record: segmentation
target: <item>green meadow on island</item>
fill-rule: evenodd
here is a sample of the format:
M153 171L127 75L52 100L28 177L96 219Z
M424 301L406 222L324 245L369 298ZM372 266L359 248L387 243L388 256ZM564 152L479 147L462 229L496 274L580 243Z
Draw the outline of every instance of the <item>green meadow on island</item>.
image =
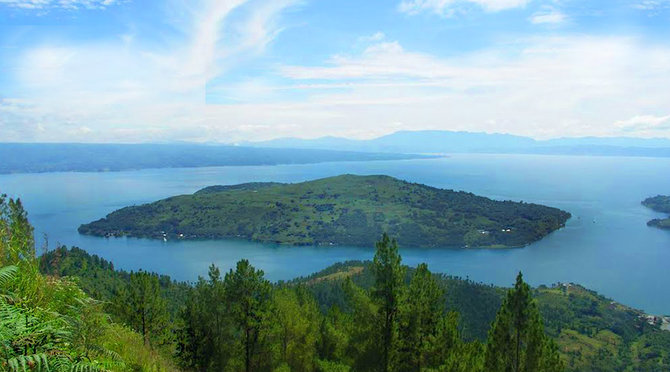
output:
M386 176L367 176L343 175L294 184L262 183L207 187L191 195L176 196L145 205L128 207L118 210L99 220L79 227L79 233L100 236L124 236L160 239L209 239L236 238L295 245L347 245L369 247L384 231L395 237L405 247L445 247L500 248L525 246L564 226L571 214L560 209L534 204L509 201L497 201L470 193L439 189Z

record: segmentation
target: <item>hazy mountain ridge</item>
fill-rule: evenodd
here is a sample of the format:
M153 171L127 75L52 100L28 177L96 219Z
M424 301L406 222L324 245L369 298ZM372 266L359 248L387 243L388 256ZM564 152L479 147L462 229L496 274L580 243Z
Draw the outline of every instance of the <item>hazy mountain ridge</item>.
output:
M445 131L401 131L369 140L358 140L335 137L324 137L313 139L285 138L259 142L242 142L246 146L253 146L275 148L334 149L352 151L419 153L499 153L557 154L631 156L670 157L670 139L660 138L606 137L589 137L561 138L545 140L536 140L532 138L507 134Z
M217 166L271 165L290 164L307 164L325 162L352 161L393 160L422 158L421 155L341 151L313 149L287 149L195 144L84 144L52 143L0 143L0 174L80 171L85 172L131 170L153 168L183 168Z

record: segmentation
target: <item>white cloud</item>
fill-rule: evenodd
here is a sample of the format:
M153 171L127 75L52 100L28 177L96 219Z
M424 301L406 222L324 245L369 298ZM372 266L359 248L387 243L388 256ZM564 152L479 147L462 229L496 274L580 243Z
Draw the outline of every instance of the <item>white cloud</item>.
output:
M359 39L368 46L361 52L336 54L318 64L269 67L270 75L231 84L212 85L212 81L261 53L281 30L280 14L296 2L280 0L227 1L199 0L193 10L177 9L174 13L188 15L179 22L185 41L164 49L142 47L130 37L93 44L54 43L31 47L15 57L17 96L0 99L0 141L55 141L134 142L179 140L232 142L288 136L314 137L332 135L367 138L399 130L433 129L505 132L538 137L605 135L670 136L666 107L670 99L670 46L649 44L633 38L575 36L567 37L542 37L510 41L481 50L445 58L408 48L380 33ZM207 91L226 96L228 104L205 104Z
M650 11L666 8L670 8L670 0L642 0L634 3L633 6L635 8L645 10L652 10Z
M531 23L536 24L559 24L564 23L567 19L565 14L557 10L550 10L548 11L544 11L533 14L529 19Z
M135 43L132 38L120 38L104 42L79 44L52 43L29 47L17 55L12 64L15 98L0 100L0 141L19 141L32 140L55 141L71 140L90 141L148 141L154 139L177 139L181 138L202 139L204 134L196 129L208 122L209 127L222 118L210 118L205 100L209 82L237 64L242 64L262 51L281 29L277 23L277 18L283 10L299 2L286 0L232 1L201 0L185 3L174 3L184 8L173 9L174 13L183 17L174 21L183 33L182 43L169 45L166 49L148 48Z
M412 15L425 12L434 13L443 16L451 16L459 6L470 5L476 5L489 12L494 12L516 8L523 7L533 0L402 0L398 7L399 11Z
M615 122L615 125L624 131L631 132L647 132L666 131L670 130L670 115L665 116L643 115L638 115L628 119Z
M371 46L359 55L336 55L321 66L285 66L281 71L285 76L300 82L295 88L312 90L311 104L342 115L345 122L374 123L369 125L390 129L390 123L405 122L405 129L441 129L507 132L538 137L597 135L647 135L642 129L612 125L623 117L633 117L639 112L664 110L670 100L670 48L644 44L634 39L576 36L570 37L536 38L453 58L437 58L428 54L407 51L398 42L384 42ZM656 134L670 136L670 128L658 124Z
M0 5L3 4L12 7L28 9L37 9L60 8L69 9L90 8L88 9L103 8L118 3L123 0L0 0Z
M385 39L386 35L382 32L377 32L375 33L370 35L364 36L359 38L359 41L364 42L378 42Z

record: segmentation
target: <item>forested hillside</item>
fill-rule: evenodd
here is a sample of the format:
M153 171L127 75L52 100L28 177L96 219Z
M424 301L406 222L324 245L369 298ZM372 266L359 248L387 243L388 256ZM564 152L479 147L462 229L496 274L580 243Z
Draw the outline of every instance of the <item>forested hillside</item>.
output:
M644 313L614 302L576 284L557 284L551 287L542 286L529 291L536 300L548 335L557 343L559 352L568 371L660 371L668 368L668 352L670 344L670 332L660 330L660 318L648 318ZM375 287L375 278L372 262L353 261L334 265L310 276L272 285L274 289L286 294L295 289L303 299L308 298L310 316L300 317L298 307L293 307L297 321L306 322L305 318L314 320L314 328L330 316L340 315L339 325L347 329L352 308L348 282L365 291ZM491 325L505 296L507 289L440 274L432 274L442 292L443 310L458 318L454 322L463 342L486 342ZM115 294L130 284L130 273L114 270L109 262L75 248L69 250L61 248L50 252L42 258L42 269L58 275L73 275L83 288L98 292L109 304L111 313L115 312L113 303L127 301L123 295L115 302ZM193 288L189 285L174 282L163 276L154 276L160 284L160 292L166 302L166 312L171 324L179 324L183 316L179 311L189 293L201 291L200 301L217 301L207 295L214 284L204 279ZM404 283L410 283L416 272L416 268L405 268ZM174 327L168 334L178 334L178 327ZM346 332L342 331L339 336L346 340ZM205 313L201 313L204 322L208 317ZM319 334L310 336L316 339L323 336ZM310 306L316 306L317 312ZM102 291L98 288L109 288ZM204 309L210 308L203 304Z
M397 236L399 243L409 247L517 247L531 243L564 226L571 214L558 209L535 204L509 201L497 201L469 193L445 190L403 181L387 176L366 176L345 175L295 184L259 183L205 188L192 195L176 196L153 203L120 209L97 221L79 227L79 233L101 236L129 236L159 239L200 239L237 238L300 245L337 245L369 246L384 232Z
M103 309L105 305L81 290L75 277L58 277L40 274L38 260L35 256L33 230L19 201L9 200L0 195L0 371L174 371L169 352L150 344L128 326L112 321Z

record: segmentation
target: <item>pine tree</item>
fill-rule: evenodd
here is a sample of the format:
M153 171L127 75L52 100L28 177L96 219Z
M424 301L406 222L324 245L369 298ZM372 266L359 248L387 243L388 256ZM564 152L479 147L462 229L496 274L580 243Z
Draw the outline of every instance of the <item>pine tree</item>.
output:
M241 347L243 355L244 371L249 372L256 369L261 369L261 349L266 341L264 338L267 332L271 307L271 284L264 277L263 270L257 270L249 264L249 260L242 260L237 263L235 272L231 269L224 278L225 300L229 307L229 313L234 328L240 336Z
M444 292L433 277L427 265L424 263L419 265L410 282L406 299L400 313L399 330L399 342L398 359L395 364L395 369L401 371L420 371L425 368L432 366L431 356L439 346L437 344L437 339L440 322L444 311Z
M366 291L355 285L348 277L344 284L344 288L347 298L347 306L351 311L351 330L348 339L348 343L345 355L350 356L352 369L356 371L378 371L383 364L382 349L380 346L381 338L380 326L382 325L379 314L379 308L372 300Z
M391 240L386 233L382 236L382 240L376 243L376 252L374 257L372 269L375 276L375 283L372 292L372 297L378 306L378 313L380 317L380 333L381 360L380 369L384 372L388 372L391 366L394 347L397 337L397 318L398 312L403 296L405 269L401 264L401 258L398 251L398 246L395 239Z
M280 355L280 363L295 372L312 371L316 357L316 347L320 318L318 307L312 295L303 287L285 288L273 292L274 314L273 320L276 326L277 339L279 343Z
M530 293L530 287L523 280L522 273L517 276L515 287L509 290L498 313L489 333L485 358L485 370L495 372L547 372L561 371L563 367L555 348L545 334L538 308Z
M208 281L201 277L189 293L185 306L180 315L182 325L179 330L178 355L186 367L196 370L224 370L227 363L232 353L231 342L233 338L223 284L219 269L212 264L209 269Z
M145 345L156 346L164 344L168 341L169 335L169 316L166 301L161 292L158 275L140 271L135 273L131 273L129 283L123 292L117 296L117 303L118 313L121 314L124 321L143 336Z

